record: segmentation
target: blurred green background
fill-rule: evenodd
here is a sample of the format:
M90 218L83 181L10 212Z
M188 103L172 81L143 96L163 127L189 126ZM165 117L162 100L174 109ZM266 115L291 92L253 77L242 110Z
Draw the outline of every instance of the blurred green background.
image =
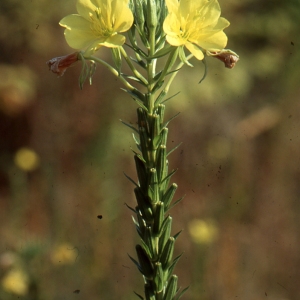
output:
M99 65L91 87L87 83L81 91L78 86L81 64L68 69L65 75L59 78L47 70L46 60L73 52L65 42L63 32L58 23L65 15L76 12L74 0L55 1L37 0L0 0L0 283L0 300L136 299L132 291L142 292L142 279L126 253L135 256L134 247L138 240L131 218L131 212L123 203L134 206L133 187L124 176L123 172L135 178L134 164L130 147L134 148L131 131L120 123L119 118L135 124L135 103L120 89L121 83ZM203 71L203 63L193 60L194 68L183 67L174 83L170 94L180 91L179 95L167 104L167 118L181 111L180 116L170 124L169 148L181 142L182 146L170 156L171 168L180 168L173 179L179 186L177 197L186 194L185 200L171 211L174 221L174 232L185 229L177 243L176 255L184 253L175 270L182 287L191 286L183 299L192 300L227 300L232 299L255 300L300 300L299 280L300 276L300 136L299 68L300 62L300 12L298 0L261 1L255 0L221 0L222 15L232 23L225 31L229 38L228 47L240 55L240 60L233 70L225 69L223 63L213 58L208 58L208 76L199 86ZM98 53L103 59L111 61L111 53L104 49Z

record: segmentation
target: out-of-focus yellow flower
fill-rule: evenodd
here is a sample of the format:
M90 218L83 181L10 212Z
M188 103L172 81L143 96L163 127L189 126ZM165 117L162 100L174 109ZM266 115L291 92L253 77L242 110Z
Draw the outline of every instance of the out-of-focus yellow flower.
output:
M209 244L215 241L218 236L218 228L214 221L212 220L206 220L196 219L191 221L188 225L189 232L194 242L200 244Z
M25 148L20 148L16 153L14 159L15 164L21 169L25 171L32 171L36 169L39 165L40 160L39 157L36 152L29 148L27 148L23 147Z
M28 292L29 279L28 276L23 270L19 269L11 269L2 280L2 288L7 292L15 294L21 296L25 296Z
M202 60L204 57L203 50L214 51L218 51L224 48L227 43L227 37L223 31L224 28L228 27L230 23L224 18L220 17L221 12L219 4L217 0L166 0L169 13L164 22L163 26L168 43L174 46L185 46L198 60Z
M57 265L62 264L62 265L65 264L65 265L74 263L78 254L76 248L70 244L66 243L62 243L64 244L59 245L55 248L51 254L51 259L53 263Z
M129 30L133 23L133 15L128 6L129 0L77 0L77 8L78 14L74 14L67 16L60 21L61 26L66 28L64 33L67 42L71 48L78 49L86 49L85 56L91 55L101 47L103 46L113 48L123 45L125 41L125 37L117 32L124 32Z

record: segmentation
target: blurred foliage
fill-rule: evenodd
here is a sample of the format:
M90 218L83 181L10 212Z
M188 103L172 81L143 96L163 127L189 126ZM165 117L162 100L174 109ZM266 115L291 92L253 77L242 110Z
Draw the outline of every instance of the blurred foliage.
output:
M139 292L140 282L138 273L126 254L132 254L137 239L129 211L124 204L134 205L132 187L122 173L135 174L130 147L134 147L130 131L119 122L120 118L135 124L135 104L119 89L120 83L99 65L92 86L85 85L82 92L78 87L80 64L68 70L62 78L57 78L47 71L46 62L53 57L71 53L64 40L63 29L58 26L58 21L67 14L75 12L75 0L56 1L34 0L28 1L0 0L0 172L0 300L117 299L136 299L132 290ZM299 87L300 41L299 30L300 9L298 0L272 1L244 0L220 1L222 13L232 24L226 31L229 38L228 47L240 54L240 60L233 70L225 69L220 61L208 57L208 76L201 84L197 85L203 73L203 64L194 60L194 68L184 67L175 81L171 93L182 92L168 104L168 114L183 113L170 124L170 147L180 142L184 143L171 157L171 168L179 167L176 177L180 194L186 194L185 200L173 209L175 231L186 229L178 241L177 254L185 251L177 269L182 286L192 285L185 299L223 300L232 299L255 300L265 299L296 300L300 298L298 283L300 277L299 240L300 120ZM36 162L22 167L27 154ZM111 61L111 54L105 50L98 55Z

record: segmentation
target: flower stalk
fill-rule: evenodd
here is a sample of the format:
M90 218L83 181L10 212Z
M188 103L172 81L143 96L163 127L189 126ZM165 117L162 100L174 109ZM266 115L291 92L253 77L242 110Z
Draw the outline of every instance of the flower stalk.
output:
M134 159L137 175L137 182L125 175L135 185L134 192L137 205L133 208L128 206L134 213L133 221L141 242L135 247L137 259L129 256L144 278L144 297L136 293L140 299L153 300L178 300L186 290L178 291L178 277L172 273L181 255L173 258L175 243L181 232L172 235L172 218L169 214L170 209L184 198L182 198L172 203L178 185L170 182L176 170L169 171L168 155L179 146L167 151L168 125L177 115L165 122L165 102L171 98L165 99L171 84L179 71L184 64L191 66L190 59L194 57L199 60L203 60L205 56L212 56L224 62L226 67L232 68L239 58L232 50L223 49L228 41L223 29L230 24L226 19L220 17L220 7L217 0L84 0L78 0L77 5L78 14L64 17L59 24L65 28L66 41L72 48L85 50L66 58L67 64L61 64L61 58L51 60L49 64L53 71L62 75L66 68L78 59L84 64L80 81L81 88L87 78L91 79L95 69L95 62L103 65L123 83L124 89L138 105L137 112L137 128L123 121L121 122L134 131L133 136L138 152L134 151ZM114 66L95 56L95 52L104 47L111 48ZM128 65L132 75L122 73L122 61ZM129 44L125 44L125 35L119 34L128 31ZM135 58L129 57L126 48L134 52ZM139 83L142 88L138 89L128 81ZM175 69L174 66L179 57L180 61ZM135 67L139 65L145 75ZM191 53L186 57L185 48Z

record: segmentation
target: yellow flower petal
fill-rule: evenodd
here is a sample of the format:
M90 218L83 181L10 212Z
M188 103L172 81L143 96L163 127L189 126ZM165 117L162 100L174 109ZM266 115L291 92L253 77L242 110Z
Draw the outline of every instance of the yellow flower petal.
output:
M195 45L191 43L186 43L186 47L198 60L202 60L204 57L204 55L202 51Z
M133 23L133 15L128 5L129 0L78 0L77 5L78 14L67 16L60 21L60 25L65 28L65 38L70 47L77 49L81 49L86 48L85 55L91 55L102 46L109 47L119 47L125 43L125 37L117 33L120 32L124 32L130 29Z
M227 45L227 38L223 30L225 28L230 25L226 19L220 17L221 12L219 4L217 0L170 0L166 0L166 4L168 8L169 13L164 22L163 27L166 34L166 39L168 43L174 46L181 46L183 45L199 60L203 59L203 53L199 47L203 48L203 50L221 50Z

